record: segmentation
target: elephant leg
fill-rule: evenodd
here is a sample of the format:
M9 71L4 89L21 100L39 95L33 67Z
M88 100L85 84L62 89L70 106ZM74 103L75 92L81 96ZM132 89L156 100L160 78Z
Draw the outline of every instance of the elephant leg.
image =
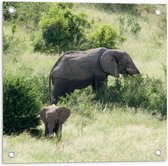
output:
M61 134L62 128L62 124L59 124L58 121L55 125L54 131L57 136L58 140L60 140L62 136L62 132Z
M57 137L59 141L60 140L62 136L62 124L58 124L58 129L56 135L57 133Z
M57 121L55 124L55 126L53 130L56 135L59 127L58 122Z
M91 84L93 92L94 91L96 91L96 85L95 80L94 78Z
M58 79L56 80L55 81L52 95L52 99L51 103L52 102L51 104L57 104L59 97L64 96L65 98L66 94L70 93L69 89L70 81L69 81L66 79Z
M94 76L96 77L93 79L92 85L92 89L95 91L100 91L98 90L102 89L107 86L107 79L103 77Z
M46 122L45 127L45 136L47 136L49 134L48 125Z
M54 133L55 122L56 121L53 120L49 121L47 127L48 125L48 135L47 136L51 137Z

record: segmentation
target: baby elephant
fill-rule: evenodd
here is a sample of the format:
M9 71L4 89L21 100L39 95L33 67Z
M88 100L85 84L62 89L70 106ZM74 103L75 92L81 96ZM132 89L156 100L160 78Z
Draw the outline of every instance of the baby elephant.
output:
M49 136L50 137L51 135L55 133L56 134L58 139L60 139L62 135L61 133L62 127L62 125L67 119L70 115L70 110L68 108L64 107L59 107L54 104L52 105L51 105L42 109L40 113L40 116L45 125L45 136Z

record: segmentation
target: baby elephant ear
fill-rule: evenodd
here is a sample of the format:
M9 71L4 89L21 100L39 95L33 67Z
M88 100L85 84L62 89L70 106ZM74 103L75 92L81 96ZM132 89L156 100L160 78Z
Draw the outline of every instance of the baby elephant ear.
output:
M106 51L101 57L100 61L100 65L103 71L115 77L119 77L119 70L117 62L114 54L116 53L113 51Z
M46 123L47 123L46 118L46 113L47 109L43 108L40 112L40 116L43 122Z
M70 115L70 110L68 108L64 107L61 107L57 109L58 116L58 120L60 124L63 124L67 119Z

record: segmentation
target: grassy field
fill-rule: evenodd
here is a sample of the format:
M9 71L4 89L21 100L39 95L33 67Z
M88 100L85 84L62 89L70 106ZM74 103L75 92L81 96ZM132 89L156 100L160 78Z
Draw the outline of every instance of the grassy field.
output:
M42 124L38 126L39 132L37 135L32 135L31 133L25 132L19 135L3 135L3 163L21 163L52 162L83 162L138 161L155 161L166 160L167 153L166 148L166 120L160 120L157 116L153 116L144 109L140 108L131 108L127 106L120 106L116 104L102 103L99 101L92 100L94 95L88 87L87 90L84 90L76 96L77 100L72 97L69 102L63 101L57 104L69 107L72 113L67 122L63 125L62 140L58 142L56 139L48 139L44 138L44 125ZM165 77L163 68L166 64L166 36L160 35L159 22L159 16L152 13L148 14L144 14L140 17L136 18L141 26L141 30L137 35L127 34L127 40L121 45L119 49L125 50L130 54L141 73L164 81ZM27 69L31 70L33 76L40 74L48 75L51 68L58 58L58 55L48 55L40 53L33 53L30 42L30 38L31 32L27 31L24 27L17 27L16 35L22 42L11 49L15 50L3 57L3 72L10 73L10 72L17 73ZM88 15L90 19L97 18L103 23L109 23L117 27L118 24L116 20L121 16L127 17L126 13L108 13L92 7L77 5L75 10L78 12L82 10ZM11 32L10 24L5 22L3 28L4 32L9 33ZM15 152L15 157L11 158L7 157L9 152ZM155 153L156 149L161 151L161 155L157 156ZM110 84L114 80L113 76L108 78ZM161 10L166 10L166 8L162 6Z
M62 141L58 142L54 139L49 140L44 138L44 135L39 138L33 137L30 134L26 133L16 136L4 136L3 140L4 150L3 157L5 163L25 163L32 162L30 163L41 162L88 162L131 161L151 161L166 160L166 121L159 121L150 116L151 115L146 114L140 110L135 114L132 109L128 108L123 109L116 108L111 109L103 112L99 112L95 109L96 110L88 110L93 112L93 121L88 121L91 122L87 125L80 115L74 112L72 114L69 119L66 123L63 128L63 136ZM16 156L12 159L8 157L8 152L15 152ZM161 155L157 156L154 151L161 150ZM43 129L43 124L39 128Z

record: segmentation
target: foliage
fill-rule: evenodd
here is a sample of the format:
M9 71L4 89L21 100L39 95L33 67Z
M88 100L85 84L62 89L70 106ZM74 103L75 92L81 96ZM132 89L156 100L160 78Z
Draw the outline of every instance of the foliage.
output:
M129 16L125 17L127 16L121 16L121 15L117 17L116 21L118 22L119 28L121 35L129 34L130 33L137 34L141 29L141 27L137 20L137 18L133 16Z
M10 25L12 26L10 28L8 32L9 33L3 32L3 51L4 55L8 55L9 56L15 60L16 60L16 57L20 55L24 52L27 46L25 42L24 36L21 37L17 35L17 34L19 30L17 25L11 21Z
M34 83L34 84L38 85L37 89L39 93L39 99L43 104L48 103L49 103L50 96L49 95L49 88L48 75L43 73L41 74L39 74L35 76L33 76L33 79L32 79Z
M113 48L117 48L119 45L120 41L124 40L122 39L125 39L120 36L118 31L113 28L112 27L112 26L107 24L107 25L100 24L98 25L94 28L96 30L94 31L90 34L88 34L88 41L91 48L102 47Z
M28 2L30 3L24 2L5 2L3 3L4 15L4 20L9 21L13 21L17 24L21 24L28 29L34 30L37 29L37 26L41 17L41 15L43 12L47 12L50 5L49 3L39 2L33 3L35 2ZM12 14L9 14L8 9L11 5L12 6L16 8L16 13Z
M13 19L16 19L18 15L16 12L14 15L9 13L8 8L11 6L15 8L19 7L18 6L18 3L16 2L3 2L3 18L5 21L9 21Z
M128 105L128 106L137 108L140 107L146 109L153 114L161 115L163 118L166 117L167 113L167 109L166 100L167 100L166 93L166 85L160 80L152 78L146 77L144 77L140 75L140 76L133 77L129 76L120 78L121 79L116 79L113 85L112 85L107 89L106 90L104 96L99 93L97 94L96 99L100 100L103 102L113 102L118 103L122 105Z
M7 52L7 50L9 50L12 44L10 43L13 41L13 37L8 35L5 35L3 32L3 52Z
M65 105L69 108L73 108L73 111L79 114L82 118L81 123L81 127L83 127L88 124L92 123L94 119L94 108L90 100L93 95L89 87L88 88L80 90L77 90L73 93L66 96L66 98L62 97L60 97L59 105ZM88 96L87 98L84 96ZM91 110L93 111L90 111ZM80 122L79 123L80 125Z
M12 56L15 61L17 59L15 58L23 52L23 47L24 49L23 45L22 40L17 37L14 36L16 35L12 35L3 33L3 51L5 55L10 55L8 54L12 55L10 56L12 59Z
M39 125L39 119L38 114L41 106L39 98L39 92L37 86L32 80L31 78L26 77L19 75L10 74L6 74L4 75L3 92L3 126L3 130L5 134L17 134L24 131L24 130L28 130L32 128L37 128L35 127Z
M47 12L49 8L49 3L41 2L35 2L37 3L32 2L26 3L27 2L22 3L24 2L20 3L19 3L17 11L18 13L18 21L22 23L27 29L31 29L34 30L38 28L38 24L40 20L42 13Z
M71 5L58 3L51 6L48 13L43 14L39 24L42 31L41 35L38 37L40 38L34 46L35 51L45 51L46 49L50 52L60 52L65 51L71 49L77 49L81 42L85 41L84 32L85 28L89 26L86 15L82 13L78 15L73 13ZM42 41L39 45L38 41Z
M97 7L99 9L105 10L107 12L115 12L124 13L128 13L136 15L140 14L139 13L137 9L137 5L135 4L116 4L104 3L98 4L100 3L96 4L95 3L95 7Z
M3 31L3 52L5 53L10 52L8 51L15 49L11 47L14 47L12 46L18 43L18 39L17 38L16 39L14 35L16 31L16 26L17 25L13 24L11 30L11 34L5 34Z

